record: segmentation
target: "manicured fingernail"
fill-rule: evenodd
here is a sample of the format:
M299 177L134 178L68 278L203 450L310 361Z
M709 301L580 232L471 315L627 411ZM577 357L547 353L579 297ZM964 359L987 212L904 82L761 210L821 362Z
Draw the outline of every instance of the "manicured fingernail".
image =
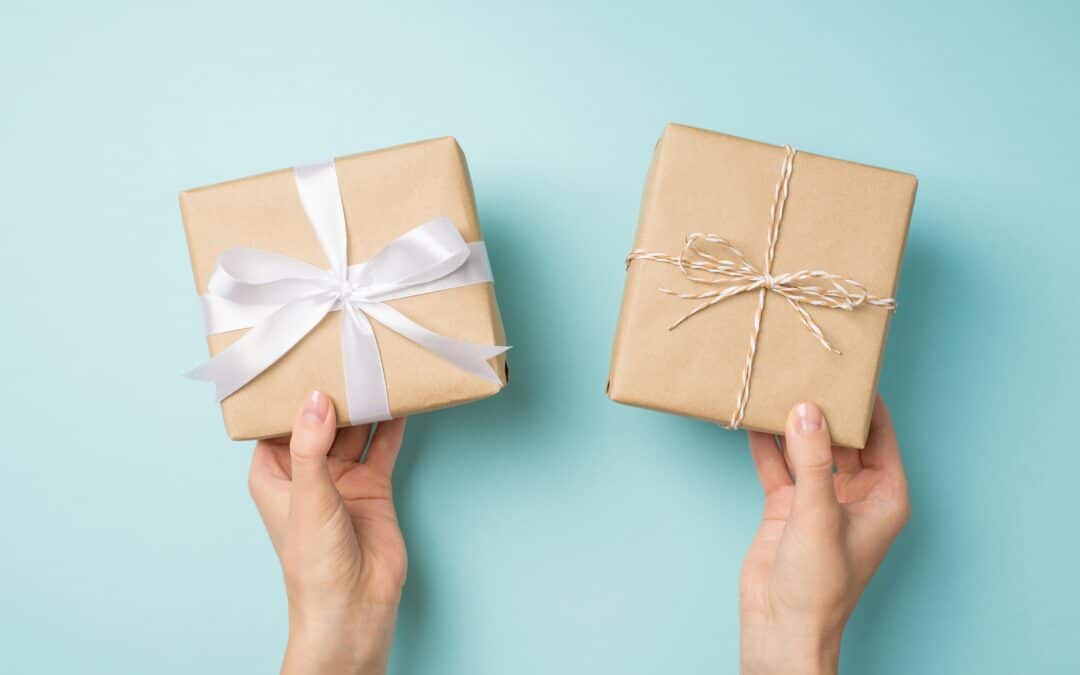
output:
M819 408L815 405L811 403L800 403L796 409L796 430L801 434L814 433L822 430L823 417Z
M328 397L318 391L313 391L308 397L304 406L303 415L304 419L309 423L320 425L325 419L328 412L329 405L329 401Z

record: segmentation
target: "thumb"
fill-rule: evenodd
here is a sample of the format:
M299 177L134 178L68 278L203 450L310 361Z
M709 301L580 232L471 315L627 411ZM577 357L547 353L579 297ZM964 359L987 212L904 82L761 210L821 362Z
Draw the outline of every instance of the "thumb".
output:
M831 441L827 423L819 407L813 403L805 402L794 406L787 419L785 438L787 451L795 476L795 510L837 503L833 478L833 461Z
M338 494L331 478L327 461L327 455L332 445L336 430L336 414L328 396L314 390L306 399L295 420L290 441L290 451L292 482L291 511L303 519L307 513L317 512L325 509L336 501Z

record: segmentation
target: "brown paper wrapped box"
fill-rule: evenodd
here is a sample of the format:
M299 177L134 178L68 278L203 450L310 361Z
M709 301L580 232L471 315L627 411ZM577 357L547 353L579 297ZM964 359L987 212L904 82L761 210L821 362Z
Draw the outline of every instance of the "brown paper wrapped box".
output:
M759 292L740 293L704 310L670 331L668 327L699 302L659 292L660 287L693 294L714 288L689 281L677 266L638 259L628 265L624 296L613 349L607 393L613 401L725 423L731 419L742 384ZM876 296L894 298L917 182L914 176L798 151L794 158L771 274L821 269L856 280ZM804 306L841 355L825 350L787 301L775 292L767 292L742 427L781 434L790 407L806 399L822 406L836 444L862 449L867 437L890 312L877 306L861 306L852 311ZM657 144L644 191L635 249L678 256L691 232L709 233L726 238L761 270L768 245L771 210L786 149L691 127L669 124Z
M452 220L468 243L482 240L465 157L454 139L448 137L339 158L335 162L348 231L348 259L351 265L368 259L388 243L418 225L444 215ZM282 253L326 269L328 263L301 204L292 171L288 169L182 192L180 200L197 292L204 294L220 253L230 247L247 247ZM228 435L237 440L286 435L303 397L315 388L333 397L339 426L348 426L341 348L341 312L332 312L279 361L221 403ZM378 323L372 322L384 371L391 413L397 417L477 400L497 393L502 387L465 372ZM431 330L450 337L488 344L506 343L492 284L483 283L390 301L391 306ZM210 354L219 353L247 332L242 330L208 336ZM505 359L501 355L491 362L505 383Z

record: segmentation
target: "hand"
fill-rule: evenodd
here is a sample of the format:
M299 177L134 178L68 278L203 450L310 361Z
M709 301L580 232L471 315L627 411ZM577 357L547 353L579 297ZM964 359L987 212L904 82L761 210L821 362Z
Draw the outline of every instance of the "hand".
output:
M281 673L384 673L407 566L406 550L391 496L391 474L401 445L405 419L396 419L378 424L363 462L359 462L367 444L372 425L345 428L335 433L336 415L328 396L313 391L298 414L290 438L261 441L255 447L248 485L282 565L289 606L289 640Z
M860 596L909 517L908 489L893 428L883 400L877 399L865 450L832 447L826 421L815 404L801 403L790 412L785 433L786 457L770 435L751 431L750 449L765 496L763 520L745 559L740 580L741 658L743 675L771 673L836 673L842 631Z

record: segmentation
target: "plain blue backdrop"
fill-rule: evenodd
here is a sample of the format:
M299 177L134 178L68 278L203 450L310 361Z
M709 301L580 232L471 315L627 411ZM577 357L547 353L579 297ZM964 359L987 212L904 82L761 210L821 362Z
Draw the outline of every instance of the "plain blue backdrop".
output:
M702 3L615 3L174 3L6 3L0 11L0 246L3 444L0 456L0 649L4 673L232 673L275 671L286 635L285 603L277 562L245 488L250 445L227 441L210 388L179 376L206 355L177 202L180 189L441 134L457 136L469 159L512 351L513 383L495 399L411 419L394 486L412 563L391 664L393 674L734 672L737 666L736 576L763 503L741 432L610 403L604 396L609 351L647 163L665 122L676 121L915 173L920 186L881 387L898 424L915 513L850 621L841 662L847 673L1080 673L1076 644L1078 591L1077 293L1080 18L1075 3Z

